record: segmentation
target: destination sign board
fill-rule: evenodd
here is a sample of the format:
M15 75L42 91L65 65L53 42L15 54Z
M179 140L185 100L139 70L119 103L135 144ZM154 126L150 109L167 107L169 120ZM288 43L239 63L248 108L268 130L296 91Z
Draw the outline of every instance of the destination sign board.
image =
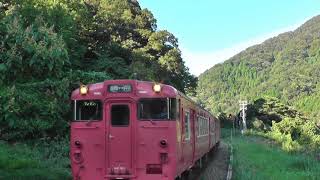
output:
M111 93L130 93L132 90L132 86L129 84L122 84L120 85L109 85L108 87L108 91Z

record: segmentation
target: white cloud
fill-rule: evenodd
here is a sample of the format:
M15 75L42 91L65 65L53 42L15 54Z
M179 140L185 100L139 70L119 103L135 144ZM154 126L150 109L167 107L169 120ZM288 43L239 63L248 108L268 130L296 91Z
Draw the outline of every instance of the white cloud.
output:
M181 49L182 53L182 56L186 63L187 67L189 67L191 73L197 76L199 75L206 70L210 68L216 64L221 63L242 51L249 47L254 45L259 44L270 38L274 37L282 33L295 30L297 28L310 18L308 18L304 21L285 28L279 29L273 32L257 37L241 43L235 45L229 48L221 49L216 51L210 52L194 52L191 50L182 47Z

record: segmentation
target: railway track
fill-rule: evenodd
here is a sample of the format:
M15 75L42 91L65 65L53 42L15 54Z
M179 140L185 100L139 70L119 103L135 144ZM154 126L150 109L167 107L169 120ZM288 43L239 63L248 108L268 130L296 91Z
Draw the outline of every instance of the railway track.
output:
M187 180L225 180L227 176L228 172L228 167L230 155L227 144L221 143L220 145L212 157L209 157L208 162L205 167L192 169L190 173L188 178L185 179Z

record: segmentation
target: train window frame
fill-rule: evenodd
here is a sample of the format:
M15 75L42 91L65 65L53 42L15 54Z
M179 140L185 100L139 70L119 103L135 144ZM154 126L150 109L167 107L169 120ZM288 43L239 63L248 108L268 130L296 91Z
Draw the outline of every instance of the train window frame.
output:
M213 118L209 118L209 121L211 125L210 128L210 135L214 135L215 133L215 122Z
M156 121L174 121L178 119L179 111L177 106L178 106L177 102L177 98L173 97L158 97L156 98L142 98L138 99L137 104L137 119L141 121L151 121L149 120ZM151 101L154 100L166 100L167 116L167 118L146 118L141 116L141 102L144 101ZM176 112L172 113L173 109ZM172 101L173 100L175 101Z
M198 115L198 132L197 137L201 137L208 136L209 134L209 118L203 117L205 116Z
M205 134L206 136L209 135L209 119L207 116L205 119Z
M201 115L198 115L198 136L196 137L201 137L202 136L202 132L203 128L202 129L203 124L202 117Z
M197 118L197 124L196 122L197 126L197 137L201 136L200 135L200 116L198 113Z
M191 138L191 131L190 116L190 112L189 110L185 110L184 113L184 127L183 125L184 129L184 139L185 141L189 141ZM187 119L187 120L186 122L186 117L188 117ZM187 127L186 129L186 125L187 123ZM188 131L185 130L189 129L188 130ZM186 115L188 114L188 116Z
M102 121L103 119L104 104L103 104L102 100L98 99L78 99L80 100L74 99L76 100L72 100L71 104L72 108L72 122L95 122ZM77 120L77 103L83 101L94 101L99 103L100 105L100 119L93 119L89 120L91 119L85 120Z
M181 111L181 99L180 98L175 100L177 100L177 114L176 119L179 120L180 118L180 113L183 113L179 111Z

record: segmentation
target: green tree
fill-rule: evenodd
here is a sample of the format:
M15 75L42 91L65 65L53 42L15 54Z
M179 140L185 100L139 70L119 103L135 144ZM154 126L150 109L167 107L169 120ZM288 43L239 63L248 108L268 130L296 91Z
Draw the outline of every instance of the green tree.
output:
M37 138L47 136L63 136L67 130L69 115L69 96L71 91L82 83L93 83L103 81L107 79L124 79L138 77L142 80L162 82L172 85L182 92L194 92L197 80L184 65L178 45L178 40L174 35L165 30L157 30L156 20L151 12L146 9L141 9L137 1L121 0L46 0L2 0L0 6L0 71L1 75L0 80L0 138L11 140L23 138Z

